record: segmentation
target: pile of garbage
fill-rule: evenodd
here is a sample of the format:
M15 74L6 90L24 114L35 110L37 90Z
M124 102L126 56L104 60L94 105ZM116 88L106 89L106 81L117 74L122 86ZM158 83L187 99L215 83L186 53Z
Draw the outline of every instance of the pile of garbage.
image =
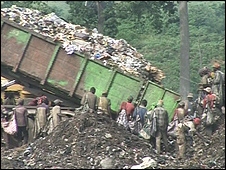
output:
M150 144L146 142L142 139L135 135L133 135L127 131L122 127L118 126L115 121L104 115L96 115L89 113L84 114L78 113L74 117L61 122L53 131L52 133L45 137L37 139L36 141L25 148L19 153L15 151L14 153L11 152L7 157L16 162L18 162L15 167L20 168L35 168L41 169L57 167L60 168L75 168L89 169L112 168L122 168L131 167L132 165L139 164L144 157L155 154ZM4 160L3 156L1 160Z
M166 77L162 70L156 68L149 62L144 59L142 54L141 54L133 47L129 44L124 39L116 40L110 37L98 33L97 29L89 30L83 26L71 24L66 22L62 19L58 17L55 13L51 13L47 15L45 15L39 11L31 9L18 7L14 5L10 8L1 9L1 17L5 18L18 24L19 25L32 30L40 34L51 38L55 41L58 41L62 43L62 46L68 54L72 54L78 52L83 54L94 60L99 60L105 64L113 68L118 68L124 72L139 77L147 79L153 78L150 80L161 84L162 79ZM144 74L145 71L151 74L149 77L148 74Z
M47 136L38 139L32 143L18 148L7 150L3 147L1 147L1 168L30 169L75 169L79 168L84 169L163 169L189 169L193 168L197 169L216 168L225 169L225 120L222 118L222 123L214 133L213 136L207 138L210 142L206 145L196 136L194 136L194 148L188 146L185 160L177 160L174 148L174 141L169 142L170 153L164 153L157 155L155 150L152 146L149 141L132 134L122 127L117 125L115 121L104 115L97 115L89 113L76 113L75 117L64 120Z

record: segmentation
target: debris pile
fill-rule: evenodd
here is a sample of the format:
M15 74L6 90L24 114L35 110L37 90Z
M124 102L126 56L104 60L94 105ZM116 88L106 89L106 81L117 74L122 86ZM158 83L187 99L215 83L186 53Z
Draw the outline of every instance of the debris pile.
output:
M130 167L141 162L142 158L154 153L154 152L150 144L137 136L131 134L122 127L118 126L115 121L104 115L84 114L76 113L78 114L74 117L61 122L53 131L53 132L44 138L40 138L29 146L33 149L29 149L30 155L26 148L18 155L16 156L14 161L22 162L24 168L41 168L41 169L57 167L62 168L76 168L93 169L106 167L117 168ZM19 164L15 167L22 168ZM15 151L17 155L19 153Z
M124 40L125 39L116 40L110 37L100 34L96 29L90 30L82 26L69 23L60 18L53 13L46 15L37 10L25 8L18 7L14 5L10 8L1 9L1 17L5 18L18 24L24 27L32 30L38 33L51 38L55 41L58 41L62 43L62 46L68 54L73 54L74 52L78 52L90 57L90 59L102 61L104 64L110 66L114 68L118 68L125 73L129 73L135 76L140 77L147 79L151 79L142 72L150 72L152 79L150 80L161 84L161 80L166 77L163 72L155 67L149 62L144 59L142 54L141 54L133 47Z
M63 168L68 169L75 169L79 168L84 169L100 169L104 168L113 169L133 169L138 167L141 168L153 169L157 168L164 169L176 169L181 168L185 169L198 168L218 168L225 169L225 121L222 123L212 137L208 138L210 142L208 146L204 145L202 141L197 137L194 138L194 148L188 148L185 160L178 160L175 153L174 144L170 143L170 153L158 155L156 155L155 151L149 142L127 131L122 127L118 126L115 121L103 115L96 115L89 113L83 114L77 112L74 118L69 118L63 121L54 129L52 133L45 137L39 138L33 143L18 148L7 150L3 147L1 149L1 168L30 169L59 169Z

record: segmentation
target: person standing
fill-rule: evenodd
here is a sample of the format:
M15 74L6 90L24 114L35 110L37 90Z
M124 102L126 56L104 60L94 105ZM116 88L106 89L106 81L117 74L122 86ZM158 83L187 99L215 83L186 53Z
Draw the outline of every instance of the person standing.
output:
M7 133L6 132L5 133L3 129L4 123L8 121L8 112L4 106L2 105L3 103L2 97L1 99L1 142L2 144L2 140L3 138L6 144L6 147L9 148L9 138Z
M127 98L127 102L125 102L125 101L121 103L119 110L118 115L116 122L120 125L122 125L128 130L129 130L129 126L128 122L131 121L131 118L135 108L132 102L133 101L133 97L131 96L130 96Z
M168 152L168 147L167 134L167 130L169 119L169 118L167 110L164 109L163 104L163 100L159 100L159 101L156 108L155 107L152 120L155 116L157 119L157 124L156 141L156 146L157 154L160 154L161 143L161 139L163 139L163 142L165 146L165 151Z
M90 91L86 92L83 96L81 101L81 105L83 105L79 108L77 109L80 110L81 110L85 112L87 111L91 113L93 113L97 111L97 96L95 94L96 90L93 86L92 88L91 86Z
M147 113L147 107L146 109L147 104L147 100L142 100L141 103L141 105L135 108L134 113L133 111L133 116L132 116L135 121L138 114L139 115L140 121L142 125L143 128L145 121L145 117Z
M147 113L147 109L146 106L147 106L147 102L146 100L142 100L141 103L141 105L136 107L133 113L132 118L133 122L129 122L129 124L130 132L136 135L138 135L140 131L143 127L145 122L145 117Z
M198 105L197 110L199 115L201 115L203 111L203 105L202 107L203 100L205 96L205 92L203 90L207 87L211 87L212 79L211 74L211 70L207 67L206 66L204 67L203 68L199 70L199 74L201 78L198 89L198 96L197 103Z
M39 103L37 107L38 108L40 108L41 107L46 109L45 112L47 116L50 112L49 107L49 101L46 96L41 96L43 97L39 100L41 101L37 103Z
M22 144L27 144L28 142L28 116L27 118L28 113L27 109L23 106L24 104L24 100L22 99L18 99L18 101L17 106L16 106L14 111L15 115L15 117L17 125L18 132L17 133L17 137L19 142L19 146L24 145ZM24 141L23 139L24 136Z
M185 155L186 147L186 145L185 132L189 130L189 127L184 124L183 120L179 122L176 128L176 140L178 152L178 159L183 159Z
M206 131L207 135L211 136L213 132L213 128L215 121L214 115L216 112L215 113L217 97L215 94L213 94L210 87L208 87L204 89L207 93L207 94L203 101L203 108L204 110L202 118L204 120L204 124L206 127Z
M185 103L186 102L182 101L178 104L178 108L176 109L172 118L171 121L177 121L177 124L184 119L185 115L186 115L185 110L184 106L185 108Z
M219 63L215 62L213 66L212 65L214 74L213 78L214 76L212 83L212 88L211 86L212 92L213 93L217 96L218 96L220 101L219 102L219 108L223 107L221 106L225 107L225 76L223 72L219 70L221 69L221 67Z
M42 135L42 133L44 130L45 125L46 127L47 119L50 113L49 107L48 103L49 105L49 101L46 97L41 100L40 99L41 104L39 104L37 108L37 112L35 117L34 134L34 138L36 138L39 136L37 135Z
M124 108L126 112L127 121L130 121L135 108L134 104L132 103L133 99L134 98L130 95L127 99L127 102L122 102L120 106L119 111L120 113Z
M60 120L61 120L59 115L61 114L61 106L60 106L62 102L61 100L57 99L55 100L54 101L55 106L52 108L52 114L53 124L53 128L54 128L59 124Z
M16 105L16 101L13 93L9 93L8 97L4 100L3 105Z
M195 102L193 100L193 93L189 93L187 96L187 100L185 102L185 107L184 105L185 110L185 114L193 118L195 118L197 116L195 112L196 110Z
M107 92L106 90L105 92L103 92L101 97L99 98L97 104L98 102L97 106L98 104L98 112L103 112L101 113L107 114L112 120L111 107L111 103L110 99L107 98L108 93Z

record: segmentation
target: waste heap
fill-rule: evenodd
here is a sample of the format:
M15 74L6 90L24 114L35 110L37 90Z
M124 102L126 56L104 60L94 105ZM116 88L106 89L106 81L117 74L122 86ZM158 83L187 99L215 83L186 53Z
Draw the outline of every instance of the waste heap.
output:
M225 115L221 115L221 118L218 120L216 128L212 136L208 136L205 131L205 127L201 126L198 128L198 132L205 138L206 142L206 143L202 140L196 135L194 135L193 147L191 147L187 142L186 157L184 160L179 160L175 159L171 161L167 159L163 162L165 163L161 165L161 168L166 169L182 169L180 168L187 169L225 169Z
M82 26L69 23L60 18L53 13L46 15L37 10L25 8L18 7L14 5L10 8L1 9L1 17L6 18L24 27L32 30L38 33L51 38L55 41L58 41L62 43L62 46L68 54L73 54L74 52L78 52L90 57L90 59L99 60L105 64L114 68L118 68L124 72L124 73L128 73L138 77L141 77L147 79L151 77L151 81L161 84L161 80L165 78L165 74L159 69L155 67L149 62L144 59L142 54L141 54L133 47L124 40L125 39L116 40L110 37L100 34L96 29L90 30ZM148 71L148 74L143 73Z
M78 113L73 119L71 118L61 122L53 131L53 132L44 138L40 138L30 145L30 149L23 148L21 153L14 151L17 156L12 156L17 160L14 160L17 168L34 168L43 169L56 167L69 169L67 168L95 169L99 169L104 167L115 168L131 167L131 166L140 162L143 157L154 154L150 144L137 136L133 135L122 127L118 126L115 121L104 115L96 115L89 113L82 114Z
M28 169L48 169L46 168L57 169L61 168L70 169L81 169L99 169L103 168L112 169L127 169L132 168L137 165L142 165L144 158L148 161L145 168L152 169L181 169L179 168L187 169L196 168L194 169L215 168L225 169L225 119L222 119L222 123L211 137L207 138L210 141L208 146L203 143L196 135L194 139L194 148L188 148L185 160L177 160L173 144L170 144L170 153L157 155L149 142L132 134L116 124L116 122L103 115L96 115L88 113L82 114L77 112L75 117L63 121L54 129L52 133L45 137L37 139L34 143L16 149L4 150L4 147L1 148L1 168Z

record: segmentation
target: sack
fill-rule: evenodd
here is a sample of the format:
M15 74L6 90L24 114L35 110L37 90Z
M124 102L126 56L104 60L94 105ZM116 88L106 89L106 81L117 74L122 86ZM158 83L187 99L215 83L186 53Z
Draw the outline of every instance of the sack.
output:
M150 135L151 128L150 124L145 124L144 126L139 132L138 136L143 137L145 139L150 139L151 137L151 133Z
M212 109L211 108L209 104L207 102L206 109L204 110L204 114L206 114L206 123L205 121L206 125L213 125L215 123L214 120L214 110Z
M207 113L206 121L206 125L211 125L215 123L214 120L214 118L213 111L210 111L210 109Z
M2 123L2 127L5 133L6 132L7 134L14 135L16 132L17 134L17 125L15 117L15 114L13 114L11 118L8 122L4 121L0 123Z
M88 103L85 103L82 109L83 112L88 112L89 111L89 107Z
M170 122L167 128L167 133L169 136L176 137L176 128L178 124L178 120L173 120L175 121Z
M129 128L131 132L132 133L136 135L138 135L140 131L142 128L142 123L141 125L139 114L137 114L135 121L129 121L128 125L129 123Z
M155 115L155 111L153 117L151 124L150 131L150 135L154 137L156 137L157 131L157 117Z
M82 108L82 112L87 112L91 109L90 108L88 104L88 94L86 94L86 98L84 104Z
M119 125L122 125L126 128L128 128L128 122L127 118L126 111L125 109L122 109L121 112L120 112L118 117L116 121Z

